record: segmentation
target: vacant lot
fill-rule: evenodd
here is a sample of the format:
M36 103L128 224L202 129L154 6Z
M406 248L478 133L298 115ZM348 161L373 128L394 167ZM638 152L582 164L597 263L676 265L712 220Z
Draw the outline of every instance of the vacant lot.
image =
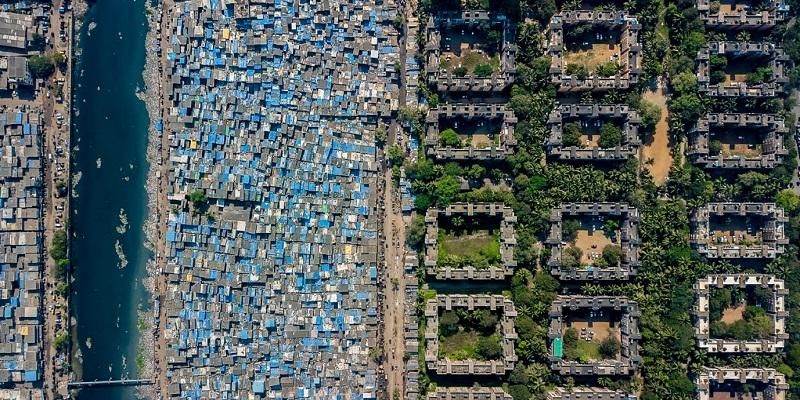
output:
M456 235L449 233L440 236L440 252L450 255L462 257L466 257L483 254L483 253L492 254L496 251L499 258L499 238L494 232L487 230L481 230L468 234Z
M595 43L590 46L592 47L570 50L568 50L565 56L565 61L566 65L573 64L583 65L587 71L593 71L597 66L614 60L616 55L618 54L618 45L609 43Z

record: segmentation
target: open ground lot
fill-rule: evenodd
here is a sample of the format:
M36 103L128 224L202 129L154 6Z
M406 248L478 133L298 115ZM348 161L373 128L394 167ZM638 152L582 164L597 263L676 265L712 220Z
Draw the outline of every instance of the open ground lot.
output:
M643 95L643 99L657 105L661 108L661 117L657 123L655 129L655 133L645 141L645 145L642 149L643 159L647 168L652 176L654 181L658 185L662 185L667 179L673 160L669 142L668 125L667 121L669 116L666 104L666 97L663 89L659 83L659 87L654 91L646 91Z
M441 56L440 68L450 72L457 73L459 69L466 74L475 73L477 66L490 66L492 72L499 72L500 66L500 57L502 32L499 26L486 25L460 26L442 29Z
M729 244L754 245L762 242L762 235L763 221L760 217L754 216L720 216L712 215L710 221L710 228L711 232L710 239L712 243Z
M477 118L471 119L454 117L452 118L441 118L439 124L442 136L440 140L444 145L453 145L452 140L448 138L448 134L443 134L449 129L453 130L458 136L461 145L456 147L462 147L485 148L499 145L500 135L502 127L502 118Z
M616 359L619 354L619 345L621 338L619 327L621 315L609 310L580 310L566 318L562 333L564 340L564 358L571 361L590 362L606 359ZM616 343L616 347L611 346L611 351L603 345L607 342Z
M499 217L481 216L468 217L459 215L451 217L440 217L438 236L438 258L441 265L486 267L496 265L500 262L500 240L499 231L500 221Z
M760 157L762 153L762 149L763 135L753 130L731 129L716 129L711 131L711 142L718 141L720 152L723 156L729 157L733 156L752 157Z

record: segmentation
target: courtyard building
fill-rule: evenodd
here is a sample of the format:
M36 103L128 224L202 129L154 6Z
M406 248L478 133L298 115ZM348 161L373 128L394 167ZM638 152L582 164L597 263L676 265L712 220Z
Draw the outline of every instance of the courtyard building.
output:
M783 350L785 341L790 337L786 331L786 321L788 314L785 305L785 297L789 291L784 286L784 281L772 275L760 274L713 274L698 280L694 287L696 300L693 312L695 318L694 329L699 348L704 349L710 353L773 353Z
M738 113L710 113L699 119L696 125L689 135L689 157L694 164L707 169L724 170L771 169L781 164L789 151L784 144L784 136L787 132L783 118L774 114Z
M428 209L425 218L426 231L424 264L427 275L439 280L503 280L512 275L517 264L513 254L517 243L514 226L517 220L512 208L501 203L455 203L440 209L434 208Z
M517 120L512 110L501 104L469 104L451 103L442 104L435 108L429 110L426 121L427 126L426 141L428 155L440 160L484 160L503 159L512 154L516 145L514 130Z
M516 71L515 64L516 45L514 43L515 26L506 16L485 11L464 11L462 12L442 12L434 14L429 20L425 28L426 42L424 51L427 82L432 88L440 92L477 92L484 93L501 92L513 84Z
M515 344L517 337L515 326L516 311L513 302L501 295L474 295L455 294L451 295L437 295L435 299L427 300L425 310L426 325L425 338L425 360L428 371L437 375L449 375L502 376L514 369L518 360L515 351ZM464 319L479 313L497 325L487 327L492 333L478 332L467 328ZM492 356L486 357L481 351L481 343L494 342L489 347L494 347ZM459 320L445 326L443 320L446 316L459 315ZM444 332L445 328L454 332Z
M736 399L747 399L786 400L789 386L784 375L771 368L740 368L726 367L714 368L704 367L697 376L695 382L697 390L697 400Z
M722 30L767 30L775 27L777 23L785 20L791 7L783 0L769 0L766 7L762 7L754 2L748 1L726 0L719 1L715 0L697 0L696 2L699 13L706 26Z
M785 232L785 224L787 220L783 210L774 203L710 203L698 208L691 217L692 231L690 238L690 242L699 253L710 259L773 259L784 252L788 241Z
M642 47L638 36L641 26L635 18L626 15L620 11L599 11L579 10L577 11L565 11L552 17L547 29L548 41L546 47L547 54L551 59L550 76L560 92L624 90L636 84L641 70L641 55Z
M639 252L641 241L639 234L639 225L640 219L638 210L624 203L564 203L550 210L550 231L546 242L551 252L547 263L552 274L560 280L574 280L578 281L597 280L603 281L614 280L627 280L636 274L640 265Z
M559 297L551 304L549 333L551 369L560 375L575 376L628 376L636 371L641 360L639 353L639 342L641 338L638 325L641 314L637 303L624 297L571 295Z
M710 96L735 97L771 97L784 93L786 84L790 81L786 70L790 58L784 52L773 43L766 42L710 41L699 49L696 59L699 91Z
M637 112L624 105L580 104L563 104L558 106L550 113L548 123L550 134L547 141L547 152L551 157L562 160L581 161L616 161L625 160L637 154L641 143L638 134L638 127L640 120Z

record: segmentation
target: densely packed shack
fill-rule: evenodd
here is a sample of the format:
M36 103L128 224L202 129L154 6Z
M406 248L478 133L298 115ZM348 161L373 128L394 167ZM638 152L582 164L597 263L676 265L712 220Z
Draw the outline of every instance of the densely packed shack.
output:
M379 389L379 371L370 350L378 346L378 254L376 120L391 115L397 108L399 47L394 2L372 3L358 0L327 3L189 0L172 5L171 48L165 50L172 63L169 108L164 132L170 139L170 200L172 204L167 235L168 262L163 271L170 286L162 306L167 308L166 335L169 396L184 398L224 398L269 397L328 398L345 395L352 398L375 398Z

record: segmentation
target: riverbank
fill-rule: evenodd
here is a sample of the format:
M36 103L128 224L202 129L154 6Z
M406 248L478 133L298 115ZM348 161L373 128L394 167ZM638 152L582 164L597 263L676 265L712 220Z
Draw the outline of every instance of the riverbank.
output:
M158 200L159 192L159 173L162 163L160 154L162 138L156 126L156 122L162 114L159 88L160 76L160 65L155 44L159 38L160 17L161 13L160 6L153 7L149 4L145 4L145 13L147 17L148 29L145 41L146 54L143 74L144 90L137 92L137 97L144 102L149 117L148 140L146 158L150 167L147 174L146 187L148 202L148 215L143 228L146 240L145 245L153 255L146 264L147 275L143 280L144 286L150 295L150 302L152 305L157 297L156 281L160 273L157 259L160 255L156 247L160 240L165 240L159 235L158 223L161 213ZM140 330L137 361L140 376L154 377L158 374L156 370L155 347L159 328L153 312L139 310ZM152 399L159 398L160 391L158 385L138 387L137 395L143 399Z

